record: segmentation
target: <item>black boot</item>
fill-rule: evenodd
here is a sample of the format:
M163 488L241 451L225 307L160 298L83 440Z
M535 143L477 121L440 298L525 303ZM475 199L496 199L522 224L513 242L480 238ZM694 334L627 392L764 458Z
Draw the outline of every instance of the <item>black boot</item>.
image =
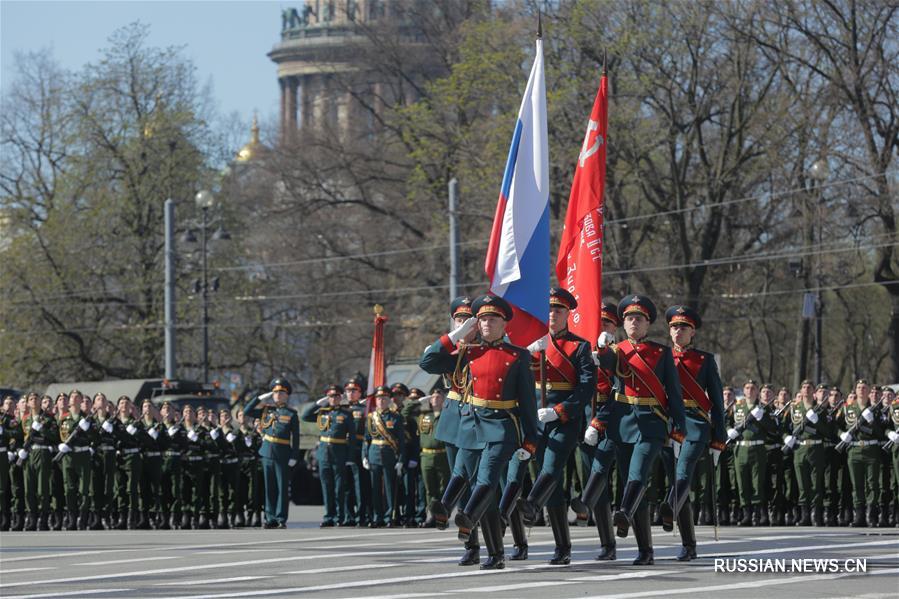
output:
M880 516L878 522L878 527L886 528L890 526L890 508L889 504L881 504L880 509Z
M792 507L788 507L785 512L785 526L793 526L796 524L797 520L795 516L794 511Z
M55 510L49 512L47 522L48 530L52 531L56 531L61 530L61 519L58 512Z
M661 505L653 503L649 503L649 512L651 516L651 525L657 526L662 524L662 520Z
M743 527L752 525L753 506L747 505L743 510L742 519L740 519L737 525Z
M800 520L795 524L798 526L812 526L811 518L811 514L809 508L806 504L801 507L801 516Z
M812 522L813 526L820 527L824 527L823 510L822 506L814 506L812 513Z
M36 531L38 526L38 519L36 515L30 512L28 512L24 519L24 531Z
M262 526L261 517L261 513L257 511L257 512L254 513L252 521L251 527L260 527Z
M729 526L731 523L730 514L730 510L725 507L721 507L718 511L719 511L719 525L724 526Z
M652 544L650 522L650 514L648 506L644 505L635 512L633 516L634 534L638 547L638 554L636 558L632 563L635 565L654 565L654 556Z
M246 526L246 523L244 515L243 510L238 510L234 515L234 527L238 528L242 528Z
M566 565L570 564L571 554L571 543L569 525L567 518L567 507L564 503L559 506L548 507L547 510L555 542L555 549L553 557L550 561L550 565Z
M501 526L502 527L501 519L497 509L489 509L484 513L482 521L482 528L486 545L488 552L488 559L479 567L482 570L504 569L505 565L504 551ZM475 487L473 494L477 491L479 487Z
M121 510L119 513L118 520L115 526L115 530L126 530L128 527L128 514L126 510Z
M182 517L180 524L180 529L187 530L191 528L191 519L190 514L185 512Z
M220 512L218 516L216 525L218 529L226 529L230 528L226 514L224 512Z
M765 527L770 526L769 516L767 502L763 502L762 506L758 506L757 515L757 521L756 525Z
M536 522L538 513L542 515L543 509L556 486L557 482L553 476L547 473L541 472L535 481L533 486L526 500L519 502L519 509L523 521L526 526L534 526Z
M464 542L468 540L472 530L479 522L484 514L495 499L495 493L493 488L488 485L479 485L474 488L467 504L464 509L456 514L455 523L458 527L458 536L460 540ZM488 531L484 531L486 541Z
M601 561L611 561L616 560L616 543L612 524L612 520L609 502L603 502L598 504L594 508L594 516L601 543L601 550L595 559Z
M878 522L878 511L877 506L871 505L867 509L867 521L868 527L876 527Z
M512 555L511 553L510 559L514 561L520 561L527 560L528 556L528 543L525 528L519 511L516 509L511 512L509 519L511 533L513 538L514 548Z
M67 531L78 531L78 513L74 510L68 511L68 516L66 528Z
M865 518L865 512L864 507L856 507L854 511L855 517L849 526L859 528L867 527L867 522Z
M140 530L151 530L151 514L147 511L136 511L137 521L136 528Z
M139 529L143 524L142 514L140 510L133 509L129 511L128 530L135 530ZM149 524L147 522L146 526L149 528Z
M762 518L762 514L763 510L761 505L754 506L752 521L752 526L761 526Z
M613 523L616 529L617 536L621 538L627 538L629 527L633 526L633 522L634 514L643 497L645 490L645 485L639 481L628 481L625 486L620 507L613 515ZM649 516L649 511L647 507L647 519Z
M458 563L459 566L466 566L479 565L480 561L480 553L479 532L480 526L473 528L468 540L465 544L465 552Z
M589 517L606 486L608 479L607 473L592 472L589 477L580 496L571 500L571 508L576 514L576 522L578 526L587 526L589 521Z
M688 499L678 515L677 521L682 542L682 548L676 559L679 561L690 561L697 558L695 533L693 520L690 516L690 502Z
M836 510L827 507L824 511L824 518L825 526L832 527L837 526Z
M12 513L11 518L10 531L18 532L23 530L25 523L25 515L22 513Z
M441 500L431 502L430 509L435 519L436 527L439 530L445 530L448 526L448 519L450 514L465 492L468 487L467 480L461 476L455 476L450 479L447 485L446 489Z
M5 511L0 511L0 532L4 532L9 531L10 527L10 518Z
M783 510L778 507L775 507L772 520L772 526L784 526L784 517Z
M201 513L197 519L196 528L202 530L206 530L210 529L209 521L205 513Z
M673 528L674 514L679 514L681 508L689 498L690 486L690 482L685 479L677 479L672 486L667 499L660 507L660 511L662 520L661 524L664 531L671 532Z
M516 510L517 505L521 492L521 486L517 481L513 481L507 483L500 500L498 509L501 517L505 523L509 523L512 512Z
M49 520L50 514L46 512L42 512L40 516L37 527L37 531L47 531L51 530L49 524Z

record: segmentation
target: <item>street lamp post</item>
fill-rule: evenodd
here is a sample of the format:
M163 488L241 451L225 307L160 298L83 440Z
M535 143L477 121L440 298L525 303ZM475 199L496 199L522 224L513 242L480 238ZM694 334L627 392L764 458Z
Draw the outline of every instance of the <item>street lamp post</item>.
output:
M815 341L815 379L817 383L822 383L823 365L823 312L824 308L823 293L823 266L822 262L823 236L823 212L822 208L823 192L822 184L826 181L829 175L829 168L825 159L819 159L809 169L810 176L816 181L817 185L815 212L815 227L817 231L818 250L816 254L816 274L815 315L816 324Z

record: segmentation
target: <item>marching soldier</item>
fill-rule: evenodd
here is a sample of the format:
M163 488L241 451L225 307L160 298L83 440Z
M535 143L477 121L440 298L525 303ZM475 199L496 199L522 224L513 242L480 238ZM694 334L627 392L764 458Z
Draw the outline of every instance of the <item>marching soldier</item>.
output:
M392 516L398 496L399 477L402 472L405 448L404 420L392 404L390 390L388 386L379 386L375 391L376 410L368 414L363 453L363 467L371 472L373 509L372 521L369 527L376 528L393 525Z
M769 432L765 439L766 457L766 468L764 474L765 496L766 500L762 505L759 526L769 526L771 522L771 514L777 521L777 515L783 511L787 499L785 495L785 476L787 459L791 460L793 456L787 457L782 453L782 440L780 436L780 431L784 426L788 417L785 413L779 427ZM773 413L778 411L774 386L770 383L764 383L761 388L759 402L761 406Z
M798 502L801 509L801 517L797 525L802 526L823 526L823 504L825 492L825 471L826 449L825 442L829 435L829 424L824 416L827 409L827 402L816 403L813 397L806 395L801 397L801 403L793 404L789 411L789 418L787 426L789 433L784 440L785 445L793 449L793 465L798 485Z
M141 505L142 511L139 529L160 528L163 516L162 495L162 470L163 454L168 443L166 435L162 433L162 425L158 418L157 411L150 399L145 399L141 405L141 418L136 425L144 435L144 448L140 484Z
M353 417L347 406L343 404L343 388L338 385L330 385L326 391L326 395L307 408L302 417L303 421L317 423L320 435L316 454L323 497L325 512L320 527L332 527L337 524L346 525L348 518L345 511L346 501L346 491L344 474L349 457L349 451L356 441Z
M275 378L270 385L271 391L269 397L259 396L250 401L244 410L245 414L254 418L259 418L263 439L259 452L261 458L265 493L265 528L286 528L288 514L290 474L299 457L299 418L296 411L286 404L292 389L289 382L283 378ZM273 397L275 404L258 407L259 402Z
M255 420L247 416L243 410L238 410L236 416L245 449L240 453L240 467L241 477L239 485L238 502L241 510L246 511L246 520L240 515L236 527L246 525L252 527L262 527L261 516L263 489L261 465L258 453L261 446L261 437L256 429Z
M536 463L541 465L540 472L526 500L518 505L526 525L533 525L537 515L546 505L555 540L555 551L550 563L556 565L570 564L571 544L568 517L568 505L563 495L563 471L581 435L581 424L585 408L592 399L595 392L596 376L589 343L568 331L568 318L571 310L577 308L577 302L573 295L565 289L554 287L550 291L549 333L527 348L532 352L546 352L547 396L543 407L537 411L538 419L545 425L535 455ZM535 386L541 389L542 383L538 381Z
M75 389L69 396L69 409L58 420L60 440L58 451L63 454L61 458L68 514L68 530L86 530L90 523L89 511L91 458L90 453L90 438L91 422L82 411L83 395Z
M870 386L866 380L860 378L855 385L856 403L844 405L838 427L843 430L840 436L841 441L848 444L847 461L853 492L853 500L855 516L850 526L857 527L876 526L878 513L877 502L880 491L880 447L883 434L883 426L870 402ZM849 429L855 429L854 435Z
M221 464L222 452L220 444L221 430L218 424L218 415L214 411L208 410L201 404L196 411L198 425L204 429L209 439L205 448L204 470L202 476L201 483L206 521L209 528L217 528L220 511L219 498L219 491L221 484Z
M50 492L50 479L52 468L51 459L51 447L59 442L58 428L54 419L43 410L41 399L36 393L29 393L27 400L29 413L22 423L24 442L17 455L24 469L24 487L28 513L26 519L24 528L29 531L40 530L44 531L49 530Z
M114 493L116 473L116 447L117 441L115 433L113 407L104 394L98 392L93 399L93 410L92 421L95 432L94 441L94 454L92 462L91 495L91 502L94 513L91 525L91 530L110 529L115 527L117 519L114 515L117 510Z
M182 455L186 448L187 444L186 432L177 418L174 406L166 400L160 407L163 428L165 432L165 443L162 457L160 483L162 499L162 517L160 525L160 529L174 529L181 528L182 520Z
M240 431L235 429L233 425L230 409L222 406L218 411L220 435L217 441L219 450L221 454L221 466L218 493L219 512L216 524L217 528L224 529L230 528L232 523L236 526L243 526L243 520L242 509L238 509L238 491L240 463L240 451L245 448Z
M427 505L438 501L442 496L450 477L450 472L445 443L436 438L436 432L442 413L444 398L442 391L435 389L430 396L421 398L420 403L427 406L431 409L421 412L417 419L417 429L420 447L420 462L422 475L427 496ZM429 515L425 521L420 524L421 528L432 528L436 526L433 515Z
M676 559L681 562L696 559L696 539L693 524L693 513L689 497L692 481L696 466L703 454L710 453L715 467L725 446L724 411L722 385L714 356L692 347L697 330L701 325L701 319L697 311L687 306L674 306L665 311L673 347L673 356L680 380L686 417L685 439L679 449L674 452L676 460L675 480L666 502L662 506L663 529L669 531L673 529L673 521L676 517L682 541L682 549Z
M891 504L894 496L892 487L891 474L892 466L890 453L886 451L880 454L881 464L881 489L878 527L890 527ZM883 431L889 430L890 426L889 410L893 399L893 392L889 387L883 385L878 387L877 396L872 398L870 404L874 405L880 400L881 409L876 412L876 416L880 419Z
M65 511L66 505L66 494L62 468L59 460L51 459L51 475L50 482L51 508L49 520L50 531L64 530L67 525L68 515ZM68 410L68 394L59 392L55 400L47 394L42 397L42 409L58 423L58 418ZM51 449L51 453L55 453L59 450L55 446Z
M118 500L119 520L116 527L120 530L137 528L140 520L140 484L143 461L142 450L149 440L148 434L140 429L138 421L133 418L133 404L128 396L122 395L117 401L117 417L114 421L115 432L119 457L116 484L119 496Z
M347 514L347 525L367 527L371 519L371 484L369 472L362 467L362 449L364 444L366 407L366 400L363 396L361 383L355 379L350 379L343 388L353 420L356 441L348 450L348 457L346 470L347 488L345 513Z
M837 407L842 400L842 391L836 387L831 387L827 402L828 406L823 415L825 422L823 427L826 432L824 439L824 490L825 494L823 503L824 511L824 525L829 526L837 526L839 521L843 504L841 490L842 478L849 475L845 472L845 456L835 450L837 429L835 420L840 416Z
M888 441L888 447L884 447L888 450L891 463L893 488L892 519L894 525L899 526L899 399L893 391L889 388L883 392L885 395L884 404L889 400L886 425Z
M209 529L209 524L207 518L207 499L204 489L207 450L212 442L209 436L207 429L199 424L194 408L190 405L185 405L182 410L183 420L182 424L185 436L182 457L182 513L181 529Z
M610 348L615 337L603 332L597 342L599 367L615 372L621 381L623 392L616 394L616 401L628 404L631 408L620 418L619 429L621 443L617 443L618 451L617 459L622 472L627 478L620 506L613 516L617 536L624 538L632 526L638 545L638 555L633 565L654 565L649 510L643 498L650 474L663 445L670 439L680 443L684 442L685 418L682 394L678 374L670 348L646 339L651 323L656 319L657 309L648 297L640 295L631 295L624 298L618 305L619 317L623 320L627 339Z
M589 466L591 471L580 497L572 501L572 508L576 512L578 524L586 523L592 509L601 543L601 549L596 559L600 561L617 560L615 535L612 525L610 481L615 463L616 442L620 442L620 419L629 409L629 405L614 400L618 382L614 371L597 368L597 381L594 407L590 416L590 422L584 433L584 444L592 450ZM601 311L602 331L614 337L620 324L616 305L603 302Z
M16 453L24 438L20 422L15 413L15 402L11 396L4 397L2 408L0 408L0 531L15 530L21 530L22 520L18 513L18 502L15 495L20 485L15 484L15 478L19 471L13 468L17 457Z

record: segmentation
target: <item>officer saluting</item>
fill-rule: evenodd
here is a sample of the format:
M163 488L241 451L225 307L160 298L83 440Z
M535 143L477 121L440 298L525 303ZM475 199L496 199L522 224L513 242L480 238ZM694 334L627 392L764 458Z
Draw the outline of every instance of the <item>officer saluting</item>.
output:
M260 419L263 440L259 452L261 458L265 492L265 528L286 528L289 504L288 495L290 470L296 463L299 456L299 418L295 410L287 406L287 401L292 389L290 384L285 378L276 378L270 383L271 392L252 399L244 409L245 415ZM270 397L274 399L274 405L265 404L261 407L257 407L261 401Z

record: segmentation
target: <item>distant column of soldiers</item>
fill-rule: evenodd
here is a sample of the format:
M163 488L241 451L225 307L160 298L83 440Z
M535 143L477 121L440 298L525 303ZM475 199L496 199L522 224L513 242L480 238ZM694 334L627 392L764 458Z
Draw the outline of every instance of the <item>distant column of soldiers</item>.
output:
M17 402L11 397L4 398L0 418L0 530L62 530L223 528L261 525L262 494L263 490L259 450L262 440L253 418L224 409L216 413L201 406L184 405L182 413L173 403L164 402L158 411L150 400L143 401L139 411L128 396L121 396L114 405L101 393L89 398L75 390L54 398L31 392Z

